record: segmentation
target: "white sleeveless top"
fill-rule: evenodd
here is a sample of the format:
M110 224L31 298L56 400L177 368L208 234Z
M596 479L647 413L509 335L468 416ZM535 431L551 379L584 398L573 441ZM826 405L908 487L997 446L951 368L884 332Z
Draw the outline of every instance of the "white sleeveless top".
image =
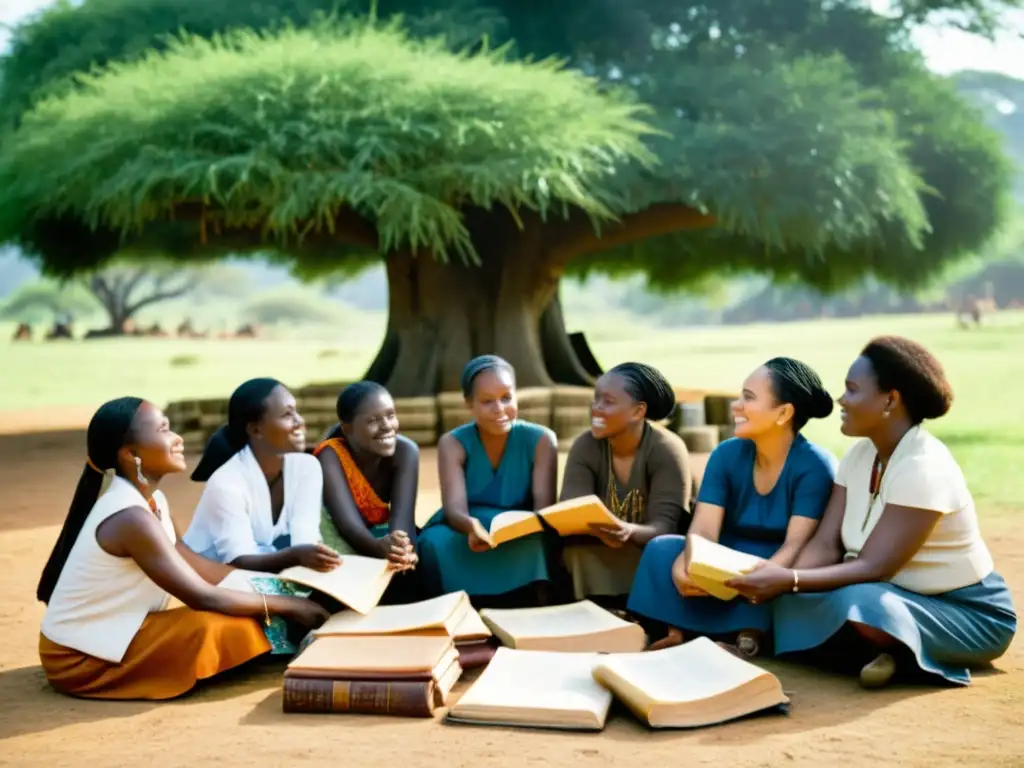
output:
M169 594L150 579L131 557L116 557L104 551L96 540L97 527L113 514L133 506L149 509L147 501L131 483L115 475L106 492L99 498L90 512L59 577L43 618L41 633L52 642L113 663L120 663L134 637L149 613L164 610L169 602ZM172 544L177 540L165 496L159 490L152 494L159 510L161 525Z

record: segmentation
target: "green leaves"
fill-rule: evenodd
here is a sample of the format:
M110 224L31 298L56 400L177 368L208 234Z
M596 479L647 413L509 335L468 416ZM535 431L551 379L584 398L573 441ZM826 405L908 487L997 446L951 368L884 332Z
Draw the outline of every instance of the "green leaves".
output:
M30 223L61 217L77 218L92 228L134 236L151 223L171 217L174 203L203 203L209 220L230 228L261 229L281 243L296 242L312 231L330 231L342 210L354 211L376 225L381 251L404 247L429 250L441 257L476 258L474 245L461 217L466 207L550 210L553 205L576 207L596 216L610 215L596 191L622 161L651 164L653 157L640 138L653 131L641 120L646 110L625 94L601 93L596 82L553 61L530 63L507 61L505 51L455 55L435 41L414 42L393 26L376 28L354 23L344 29L328 26L261 34L241 31L211 40L183 37L166 51L82 77L80 90L45 100L23 116L20 128L4 140L0 157L0 239L18 240Z

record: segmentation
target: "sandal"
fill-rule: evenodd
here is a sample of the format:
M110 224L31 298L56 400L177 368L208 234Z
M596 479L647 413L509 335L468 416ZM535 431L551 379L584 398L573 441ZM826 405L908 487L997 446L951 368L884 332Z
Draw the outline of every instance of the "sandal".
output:
M893 656L888 653L881 653L861 669L859 679L861 686L867 689L875 689L883 687L889 683L896 671L896 662Z

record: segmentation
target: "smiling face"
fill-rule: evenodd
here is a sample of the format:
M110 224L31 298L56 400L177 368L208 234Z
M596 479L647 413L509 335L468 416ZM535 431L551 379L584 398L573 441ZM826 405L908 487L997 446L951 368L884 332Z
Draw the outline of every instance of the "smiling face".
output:
M350 423L342 423L342 430L350 445L359 451L384 457L394 456L396 448L399 423L394 402L391 396L385 391L369 393L359 405Z
M869 360L863 356L857 358L851 366L847 374L844 393L838 402L841 408L841 430L843 434L853 437L867 437L878 432L885 423L884 414L887 409L891 412L895 407L899 394L894 392L884 392L879 389L874 370Z
M149 476L156 477L184 471L186 467L183 439L170 429L168 419L158 407L147 401L139 406L132 423L130 441L121 450L118 457L122 474L129 478L134 478L137 470L136 458L141 459L143 471Z
M261 419L248 425L247 429L251 441L260 441L272 452L278 454L304 451L306 442L305 423L297 410L295 397L283 386L276 386L264 402L264 411Z
M608 373L599 378L595 386L594 396L591 408L591 433L597 439L608 439L624 433L633 425L644 420L646 409L643 404L634 402L633 398L625 388L626 381L620 374Z
M767 368L762 366L753 372L744 382L741 396L732 403L732 413L735 425L735 435L740 438L754 439L775 431L791 429L790 424L793 413L793 405L777 403L772 384L771 373Z
M518 412L513 375L505 368L492 368L483 371L474 378L472 397L466 401L473 419L481 432L493 435L505 434L510 431Z

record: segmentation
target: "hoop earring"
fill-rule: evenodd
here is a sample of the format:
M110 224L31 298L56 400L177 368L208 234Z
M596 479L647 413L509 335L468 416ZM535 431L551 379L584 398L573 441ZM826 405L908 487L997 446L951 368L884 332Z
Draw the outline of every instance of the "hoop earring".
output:
M140 457L136 456L135 461L137 469L137 480L140 485L148 485L148 481L144 475L142 471L142 461Z

